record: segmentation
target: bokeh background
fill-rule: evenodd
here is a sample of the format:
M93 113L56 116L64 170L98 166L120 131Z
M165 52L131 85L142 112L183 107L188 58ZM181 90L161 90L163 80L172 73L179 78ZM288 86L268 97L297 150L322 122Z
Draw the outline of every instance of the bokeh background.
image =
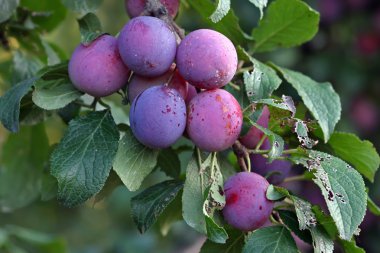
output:
M320 30L313 40L299 48L282 49L266 54L254 55L261 60L269 60L283 66L303 72L318 81L330 81L341 97L343 110L337 129L341 131L353 132L362 138L372 141L378 151L380 148L380 2L376 0L319 0L321 1L306 1L321 14ZM203 238L195 232L183 222L177 222L166 236L161 235L157 224L145 234L141 236L133 223L130 214L130 198L136 194L129 192L124 186L119 186L105 199L98 202L90 201L82 207L68 209L59 205L54 198L49 201L38 201L33 204L10 213L0 212L0 246L3 239L1 229L5 227L17 230L24 235L23 239L17 238L7 238L15 241L19 248L15 248L14 252L61 252L57 249L64 245L73 253L98 253L102 252L123 253L149 252L156 253L189 253L198 252ZM81 38L76 20L79 16L71 11L65 13L56 13L62 16L63 22L53 31L43 34L43 38L59 47L63 56L68 59ZM104 30L115 36L129 18L124 12L124 0L105 0L96 13L101 20ZM379 252L380 219L370 214L367 214L357 243L371 253ZM244 31L249 34L258 21L259 14L256 8L246 0L232 0L232 6ZM0 48L0 96L14 81L11 53ZM207 26L198 14L183 3L176 21L188 31ZM67 127L58 116L48 118L46 128L51 146L58 142ZM370 189L370 195L376 203L380 205L380 173L378 173L374 184L367 184ZM143 184L149 186L164 179L165 175L157 170ZM317 204L320 193L310 185L305 185L309 199L314 197ZM296 92L288 87L280 89L277 93L297 97ZM0 149L9 134L0 125ZM114 106L119 106L118 113L121 122L127 113L116 101ZM39 247L41 239L49 241L48 246ZM50 248L57 247L55 251L43 251ZM34 2L25 0L32 6ZM27 37L23 43L28 43ZM112 97L107 101L113 101Z

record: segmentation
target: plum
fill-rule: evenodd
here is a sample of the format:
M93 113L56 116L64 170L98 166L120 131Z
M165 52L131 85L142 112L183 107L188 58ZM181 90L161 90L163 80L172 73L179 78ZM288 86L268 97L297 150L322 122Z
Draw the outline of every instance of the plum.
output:
M132 131L136 138L144 145L155 149L162 148L166 148L170 146L181 137L185 129L186 121L186 106L183 99L177 90L163 85L159 86L154 86L147 89L139 95L133 102L130 111L130 123Z
M213 89L222 87L232 80L237 68L237 54L234 46L230 40L222 34L212 30L206 29L200 29L190 33L183 39L178 48L176 58L177 66L181 75L191 84L198 88L207 89Z
M146 0L125 0L125 7L128 14L131 18L139 16L144 10L146 4ZM176 15L178 11L179 7L179 0L160 0L160 2L164 5L168 12L170 16L174 18Z
M260 175L250 172L240 172L228 179L224 185L224 190L226 198L226 204L222 211L225 221L232 226L243 231L251 231L264 225L267 221L271 213L274 206L274 203L266 198L266 191L269 185L268 181Z
M259 154L252 154L250 155L252 171L257 173L263 176L270 175L268 178L268 181L273 184L280 184L288 175L291 169L292 165L290 161L284 160L275 160L271 163L268 163L268 159ZM267 138L262 145L262 149L270 149L271 147L270 143Z
M129 75L129 71L122 61L117 48L117 40L113 37L109 35L102 35L87 46L81 44L76 48L71 57L68 68L69 76L74 86L79 90L95 97L102 97L110 95L123 87L127 83Z
M195 87L191 85L188 85L188 90L187 95L185 100L186 104L189 104L193 97L194 98L197 94L198 93Z
M145 90L151 87L155 86L164 85L170 80L168 87L175 88L185 100L186 99L188 90L188 84L180 75L176 69L173 74L173 68L164 74L160 76L156 77L146 77L137 75L133 75L132 79L128 85L128 97L129 101L133 102L136 97Z
M174 33L167 23L155 17L144 16L140 16L132 19L124 26L118 38L118 47L122 59L129 69L142 76L153 77L160 76L169 70L175 58L177 46L176 38Z
M260 130L254 126L252 126L249 130L244 136L240 137L240 142L245 146L250 149L254 149L264 135L264 133ZM256 123L261 126L268 129L268 125L270 114L269 110L267 106L264 106L262 112L262 113Z
M204 91L195 96L190 102L188 106L187 133L196 146L203 150L211 152L217 151L221 151L231 146L237 139L240 133L242 125L242 112L239 104L233 96L227 91L220 89L216 89L214 90Z

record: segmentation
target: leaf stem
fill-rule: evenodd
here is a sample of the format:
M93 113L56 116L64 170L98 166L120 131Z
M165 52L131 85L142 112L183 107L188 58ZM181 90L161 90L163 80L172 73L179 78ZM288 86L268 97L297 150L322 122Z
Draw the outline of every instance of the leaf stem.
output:
M305 176L306 175L300 175L296 176L290 177L284 179L285 184L287 182L300 181L307 180Z
M236 74L241 74L247 71L250 71L254 69L254 67L252 66L249 67L241 68L236 71Z

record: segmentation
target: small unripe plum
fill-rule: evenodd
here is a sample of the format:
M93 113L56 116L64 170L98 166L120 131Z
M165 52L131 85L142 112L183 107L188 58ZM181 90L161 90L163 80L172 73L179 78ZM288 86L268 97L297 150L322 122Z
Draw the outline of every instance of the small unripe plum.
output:
M177 90L164 86L155 86L149 88L140 94L133 102L130 111L130 123L132 131L137 139L143 144L151 148L165 148L170 146L181 137L184 131L186 122L186 106L183 99Z
M244 136L240 137L240 140L243 145L250 149L254 149L264 135L264 133L260 130L254 126L252 126L249 130ZM269 110L267 106L264 106L262 112L262 113L256 123L261 126L265 128L268 128L268 126L270 114Z
M291 169L292 165L291 161L283 160L275 160L270 163L269 164L268 159L259 154L252 154L250 155L252 171L263 176L271 175L268 177L268 181L272 184L280 184L288 175ZM270 143L268 139L266 139L263 144L261 148L268 151L271 147Z
M174 33L166 22L154 17L144 16L140 16L132 19L124 26L118 38L118 46L121 57L129 69L140 75L150 77L160 76L170 69L176 54L177 43Z
M107 35L102 35L87 46L80 44L75 50L70 60L68 68L69 76L74 86L79 90L95 97L102 97L110 95L123 87L127 83L129 75L129 71L122 61L117 48L117 41L114 37Z
M252 231L264 225L267 221L271 213L274 206L274 203L266 198L266 192L269 185L268 181L263 177L255 173L247 172L241 172L229 178L225 183L224 188L226 199L226 204L222 211L225 221L232 226L243 231Z
M154 86L164 85L170 80L168 87L174 88L179 92L183 99L186 99L188 90L188 84L179 74L177 70L173 73L172 69L160 76L156 77L147 77L136 75L134 75L128 85L128 98L132 103L134 99L141 93L147 89Z
M144 10L146 4L146 0L125 0L125 4L126 10L128 14L131 18L139 16ZM170 16L175 17L178 11L179 7L179 0L160 0L160 2L164 5L168 12Z
M180 74L191 84L198 88L207 89L213 89L222 87L232 80L237 68L237 54L234 46L230 40L221 33L207 29L200 29L190 33L183 39L178 48L176 59L177 64Z
M224 150L231 146L236 140L240 134L242 123L242 112L239 104L235 98L227 91L220 89L216 89L214 90L204 91L195 96L190 102L188 106L187 133L196 146L203 150L211 152Z

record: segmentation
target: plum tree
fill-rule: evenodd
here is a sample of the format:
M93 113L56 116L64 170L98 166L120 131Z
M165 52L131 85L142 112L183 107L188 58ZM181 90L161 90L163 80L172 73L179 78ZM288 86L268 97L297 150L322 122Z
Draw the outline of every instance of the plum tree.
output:
M139 16L144 10L146 4L146 0L125 0L125 7L128 14L131 18ZM160 0L160 2L164 5L168 12L171 17L175 17L178 11L179 7L179 0Z
M128 97L129 101L133 102L136 97L145 90L152 86L165 85L169 80L168 86L176 89L185 100L187 98L188 88L188 84L180 75L177 70L171 69L162 75L157 77L146 77L138 75L133 75L133 76L128 85Z
M273 184L278 184L282 182L288 175L291 169L292 165L290 161L284 160L275 160L269 164L268 159L259 154L251 154L250 157L251 161L252 171L253 171L263 176L269 175L268 181ZM267 150L271 148L271 146L268 139L266 139L263 144L261 148Z
M139 95L133 102L130 111L130 123L132 131L136 138L143 144L151 148L166 148L173 144L184 133L186 122L186 106L184 100L176 89L175 89L163 85L159 86L150 87Z
M222 211L224 218L228 224L238 229L245 231L251 231L264 225L268 219L273 209L274 203L266 198L266 191L269 185L268 181L260 175L250 172L240 172L229 178L224 185L224 190L226 198L226 204Z
M117 48L117 40L113 37L109 35L103 35L87 46L80 44L74 51L70 60L68 70L70 79L76 88L95 97L102 97L110 95L123 87L127 83L129 75L129 71L122 61Z
M125 64L133 71L139 75L151 77L160 76L169 70L175 58L177 45L175 34L166 22L154 17L144 16L132 18L123 28L118 38L118 46L120 54Z
M248 148L251 149L255 148L256 146L264 135L264 133L260 130L254 126L252 126L246 134L240 138L241 143ZM267 106L264 106L262 112L262 113L256 123L261 126L268 129L268 125L270 114L269 110Z
M199 88L210 89L220 88L232 80L237 68L237 54L234 46L228 38L221 34L215 31L207 29L202 29L191 32L183 39L178 48L176 58L177 66L181 75L191 84Z
M188 106L187 132L191 140L200 148L206 151L221 151L231 146L239 136L242 124L242 112L239 104L235 98L227 91L220 89L216 89L214 90L204 91L195 96L190 102Z

